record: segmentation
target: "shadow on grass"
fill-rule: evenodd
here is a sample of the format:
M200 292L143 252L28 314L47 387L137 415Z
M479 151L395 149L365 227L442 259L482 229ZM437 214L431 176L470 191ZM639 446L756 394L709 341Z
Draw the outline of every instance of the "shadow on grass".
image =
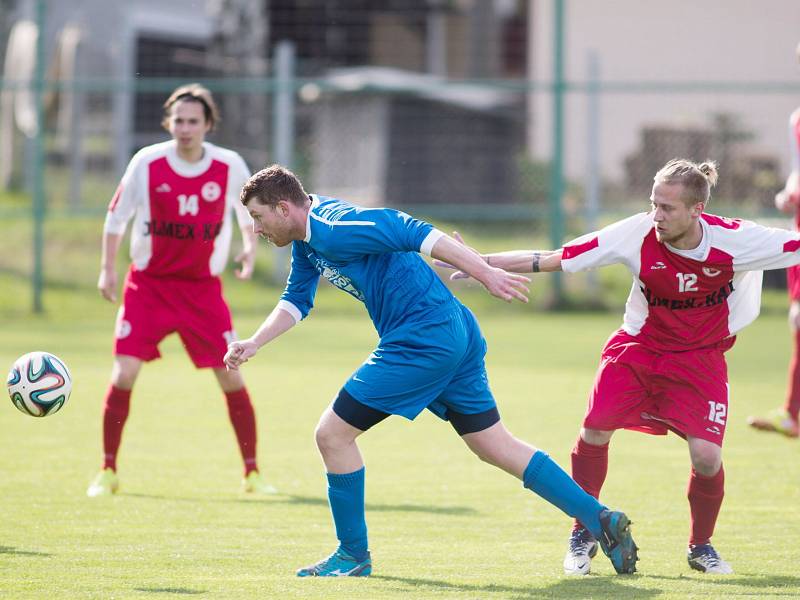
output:
M133 589L136 591L150 593L177 594L186 595L199 595L207 593L207 590L197 590L186 588L172 588L168 587L160 588L152 587L154 588L146 588L138 587Z
M118 494L116 496L181 502L204 503L214 502L219 503L255 503L272 504L276 503L321 506L328 506L328 498L307 496L278 494L271 496L254 496L247 498L217 498L211 499L204 497L188 497L168 496L127 492ZM475 515L479 513L474 508L463 506L435 506L408 504L384 504L366 503L366 512L410 512L449 515Z
M0 546L0 554L20 555L25 556L29 556L48 557L53 556L53 554L44 552L21 550L14 547L6 546Z
M726 576L716 577L698 573L693 575L667 576L651 575L647 578L672 581L686 581L699 580L706 584L720 586L740 586L752 588L790 588L796 595L800 596L800 577L785 575L734 574L733 576ZM732 590L726 590L725 594L738 595Z
M396 582L408 587L410 592L418 594L426 588L436 592L447 591L466 594L472 597L490 598L492 593L503 594L516 600L522 600L530 598L563 598L572 600L578 598L619 599L624 598L647 599L660 595L662 591L631 586L640 576L622 576L626 584L620 584L617 576L596 576L562 579L551 585L536 587L531 587L500 585L480 585L428 579L373 575L369 578L390 582Z
M462 506L438 506L407 504L384 504L366 503L365 507L367 512L414 512L436 514L459 515L474 515L479 513L474 508ZM328 506L328 502L327 498L292 495L280 497L275 500L293 504Z

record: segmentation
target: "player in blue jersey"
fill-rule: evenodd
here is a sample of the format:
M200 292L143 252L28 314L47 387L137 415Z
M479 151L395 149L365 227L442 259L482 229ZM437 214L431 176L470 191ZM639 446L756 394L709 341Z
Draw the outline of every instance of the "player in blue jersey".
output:
M547 454L512 436L502 423L488 382L484 362L486 345L474 315L458 301L418 253L427 254L457 267L482 283L491 294L506 301L527 301L527 278L489 266L480 257L434 227L397 210L359 207L337 199L307 194L296 175L276 164L251 176L239 196L253 218L255 232L278 246L292 245L292 262L286 288L274 310L250 338L230 344L224 360L229 369L237 369L263 346L309 315L320 275L364 303L380 337L377 348L344 384L333 403L323 412L316 430L316 441L327 471L329 501L339 546L328 558L297 571L297 576L367 576L372 570L364 508L364 464L355 438L393 413L413 420L425 408L450 423L472 451L482 459L521 479L524 486L588 526L619 573L634 573L638 552L630 533L628 517L608 509L581 489Z

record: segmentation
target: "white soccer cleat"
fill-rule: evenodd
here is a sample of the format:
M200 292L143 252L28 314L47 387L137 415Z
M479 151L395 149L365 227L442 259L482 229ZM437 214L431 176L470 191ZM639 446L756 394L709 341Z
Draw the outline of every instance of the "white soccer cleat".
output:
M112 468L105 468L98 473L92 481L86 492L88 497L93 497L110 496L116 493L119 487L119 480L117 475Z
M585 575L589 574L591 565L591 559L597 554L598 548L598 542L590 532L582 527L573 531L569 540L569 547L563 562L564 572L567 575Z
M710 543L705 544L690 545L688 549L687 556L688 563L691 568L708 574L732 574L733 570L729 563L722 559Z
M246 493L253 493L267 495L273 495L278 493L278 490L263 478L258 471L252 471L242 480L242 491Z

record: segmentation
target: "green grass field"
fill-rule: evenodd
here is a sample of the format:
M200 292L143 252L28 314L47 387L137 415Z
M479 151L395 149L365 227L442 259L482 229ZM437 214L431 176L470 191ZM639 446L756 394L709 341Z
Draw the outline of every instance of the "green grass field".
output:
M782 294L767 294L764 316L745 332L729 355L732 395L725 454L727 492L714 543L737 573L729 577L708 577L690 571L684 557L689 518L685 493L689 459L681 439L620 432L613 442L604 501L630 514L641 557L637 576L616 576L606 558L598 557L591 576L574 580L560 575L570 520L504 474L474 459L448 425L426 413L413 423L394 417L363 437L361 446L367 462L367 505L375 576L365 580L297 580L293 570L330 552L335 543L327 505L323 469L312 439L317 418L351 371L369 353L376 338L364 311L351 298L323 286L312 317L263 351L244 371L259 418L261 467L283 494L266 499L240 495L240 461L223 400L210 373L195 371L174 337L161 347L165 358L145 367L137 385L119 459L122 492L112 499L88 500L84 490L101 462L101 402L109 374L112 326L116 309L94 293L100 225L95 221L66 220L48 224L46 314L29 314L26 223L10 221L0 225L0 365L9 365L21 353L44 348L64 358L75 379L72 397L60 414L37 420L18 413L7 399L0 408L0 599L141 598L489 598L776 598L800 596L800 577L794 573L800 550L794 543L800 523L800 468L797 442L749 431L744 418L781 403L789 348ZM477 311L489 343L488 372L506 424L517 435L547 450L563 466L567 466L602 343L620 321L626 283L623 271L611 272L602 282L611 312L546 313L538 306L504 306L472 288L458 287L458 294ZM248 335L275 303L279 290L261 283L226 283L240 334ZM480 247L526 245L518 238L481 240ZM536 284L537 296L545 296L547 285Z

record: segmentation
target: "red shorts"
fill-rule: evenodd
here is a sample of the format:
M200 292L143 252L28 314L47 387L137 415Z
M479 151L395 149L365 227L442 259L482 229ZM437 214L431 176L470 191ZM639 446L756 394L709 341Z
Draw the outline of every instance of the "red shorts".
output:
M228 343L235 339L230 311L223 297L221 282L217 276L198 280L153 277L140 271L130 270L125 280L122 305L118 314L115 333L115 355L130 355L145 361L149 361L161 357L157 345L170 333L177 332L194 365L199 368L224 366L223 359Z
M601 430L631 429L664 436L669 429L683 437L690 436L704 439L721 446L724 436L728 412L728 388L727 367L723 352L733 344L732 338L715 347L683 352L663 352L644 346L634 337L618 330L609 340L604 348L583 425L587 428Z
M787 280L787 289L789 294L790 300L795 301L800 300L800 265L798 265L786 268Z

